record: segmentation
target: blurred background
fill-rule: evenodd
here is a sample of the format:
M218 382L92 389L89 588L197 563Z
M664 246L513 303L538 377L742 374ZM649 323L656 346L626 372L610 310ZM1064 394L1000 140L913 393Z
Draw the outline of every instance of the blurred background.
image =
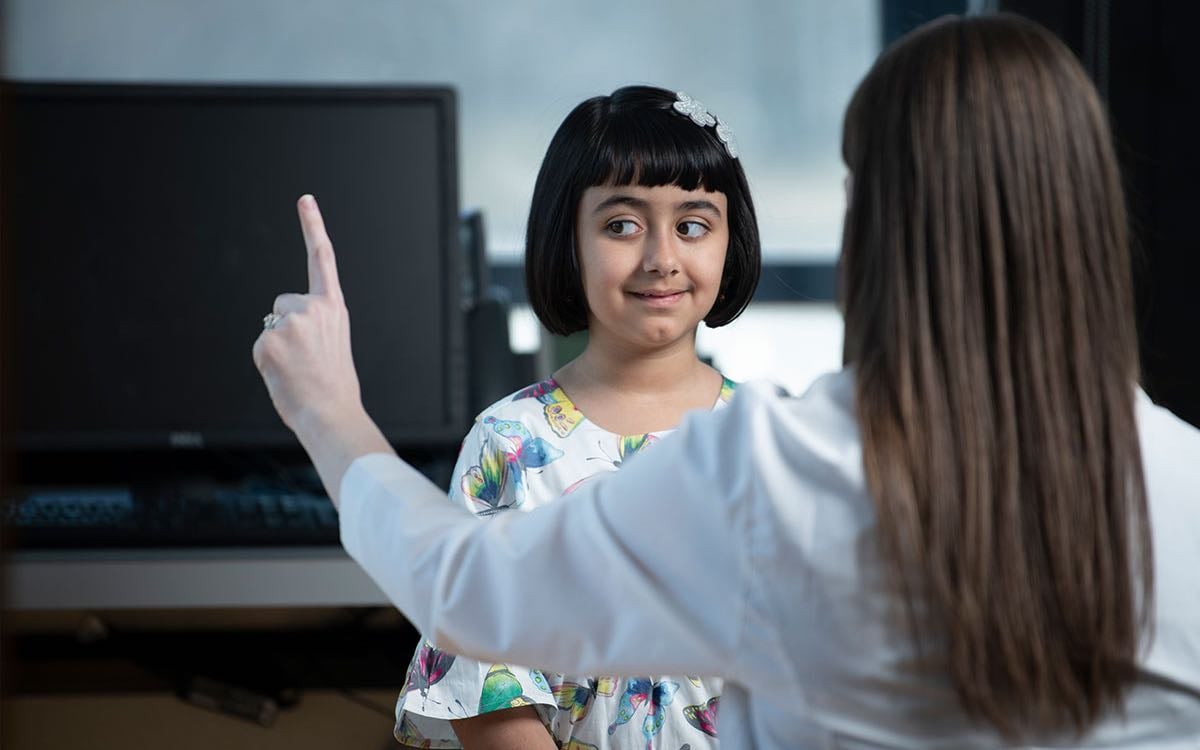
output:
M734 129L758 210L764 247L764 275L753 305L733 325L699 332L700 352L733 380L767 378L796 393L842 362L835 272L844 203L841 116L855 85L886 43L939 14L1012 10L1047 24L1075 50L1110 105L1134 215L1145 388L1192 423L1200 423L1200 320L1194 287L1200 260L1190 222L1198 194L1193 36L1200 20L1191 4L1154 0L788 0L632 2L312 0L0 0L0 140L3 321L2 490L6 504L1 739L5 747L393 746L389 717L416 635L338 549L335 519L293 441L277 425L249 364L249 346L272 295L304 280L290 200L314 183L344 262L360 360L369 408L394 417L387 430L402 453L442 485L471 416L491 400L551 371L582 344L545 335L526 306L521 265L524 225L536 172L553 131L577 102L634 82L687 91ZM328 163L318 172L284 175L259 156ZM96 345L111 310L121 320L124 349ZM158 362L149 338L166 330L179 345L169 362ZM178 393L183 382L192 408L166 414L155 393ZM204 401L221 384L249 396L234 408ZM210 205L210 215L175 216L180 196ZM236 208L257 201L270 221L254 227ZM184 247L211 251L220 264L187 263ZM253 265L244 254L246 236L264 249ZM204 178L171 179L185 168ZM273 123L254 141L253 124Z

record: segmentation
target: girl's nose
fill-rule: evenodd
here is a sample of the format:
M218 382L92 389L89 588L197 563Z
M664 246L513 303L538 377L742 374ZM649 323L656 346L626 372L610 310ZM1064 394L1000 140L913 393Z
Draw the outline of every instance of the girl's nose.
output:
M673 231L656 231L651 233L646 244L643 261L643 270L649 273L654 273L665 276L671 276L680 273L679 259L676 246L676 240Z

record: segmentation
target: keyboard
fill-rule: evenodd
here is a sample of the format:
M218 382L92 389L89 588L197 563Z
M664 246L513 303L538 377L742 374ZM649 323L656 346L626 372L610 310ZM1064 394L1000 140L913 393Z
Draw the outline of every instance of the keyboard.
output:
M50 548L329 545L340 544L337 512L324 494L294 489L226 487L209 487L134 490L127 487L106 487L33 490L5 502L2 520L12 544L20 548Z

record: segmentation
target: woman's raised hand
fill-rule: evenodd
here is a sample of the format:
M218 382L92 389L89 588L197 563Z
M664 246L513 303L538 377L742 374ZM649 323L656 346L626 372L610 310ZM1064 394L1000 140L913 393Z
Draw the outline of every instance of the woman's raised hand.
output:
M351 352L349 318L339 282L334 252L315 199L307 194L298 200L298 212L307 251L308 293L282 294L275 299L273 314L266 317L264 329L253 345L253 359L263 378L275 408L286 425L295 432L313 460L334 500L341 475L355 457L364 453L391 449L363 409L360 387Z

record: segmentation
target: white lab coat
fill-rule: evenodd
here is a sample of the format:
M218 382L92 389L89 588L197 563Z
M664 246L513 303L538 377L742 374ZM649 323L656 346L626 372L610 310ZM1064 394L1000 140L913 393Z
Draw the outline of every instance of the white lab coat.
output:
M479 658L542 664L565 672L707 674L727 679L719 720L723 748L1006 748L995 732L964 717L947 678L917 674L903 607L877 549L874 506L865 490L850 371L825 376L800 398L781 398L770 385L744 384L727 410L690 416L675 436L612 476L565 501L527 514L505 514L485 524L445 501L445 493L395 457L379 454L359 458L348 470L341 487L341 533L344 546L408 618L440 647ZM1200 432L1153 404L1139 390L1137 406L1157 565L1155 633L1123 716L1105 717L1086 738L1043 738L1037 747L1200 748ZM535 571L537 583L511 571Z

